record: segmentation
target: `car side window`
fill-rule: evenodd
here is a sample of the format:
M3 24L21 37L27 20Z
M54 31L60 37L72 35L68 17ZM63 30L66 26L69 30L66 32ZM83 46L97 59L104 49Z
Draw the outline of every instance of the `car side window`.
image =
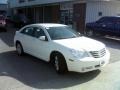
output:
M24 29L20 32L22 33L30 36L33 36L34 29L32 27L28 27Z
M41 36L46 36L44 31L42 29L35 27L34 28L34 37L39 38Z

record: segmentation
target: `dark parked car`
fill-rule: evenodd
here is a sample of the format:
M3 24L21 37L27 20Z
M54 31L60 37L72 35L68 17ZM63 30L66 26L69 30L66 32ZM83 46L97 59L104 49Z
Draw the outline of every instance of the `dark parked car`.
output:
M4 32L2 31L6 32L7 31L6 26L6 18L2 15L0 15L0 32Z
M117 17L113 16L107 16L100 18L98 21L89 23L86 24L86 33L88 36L92 36L98 34L99 34L102 35L100 34L105 35L115 35L120 36L120 17L115 16Z

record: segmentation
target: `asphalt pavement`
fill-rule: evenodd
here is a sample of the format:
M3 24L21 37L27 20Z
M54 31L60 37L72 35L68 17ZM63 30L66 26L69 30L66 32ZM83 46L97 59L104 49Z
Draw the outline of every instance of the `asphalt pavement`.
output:
M90 72L82 74L81 73L69 72L63 75L58 75L50 64L43 61L34 57L29 55L19 56L16 53L15 48L13 42L13 40L16 29L8 29L8 32L6 32L0 33L0 90L39 90L44 89L44 90L48 89L69 90L120 90L120 45L120 40L116 39L104 38L105 37L93 38L100 41L106 44L107 48L110 50L111 54L111 56L110 63L105 67L100 70Z

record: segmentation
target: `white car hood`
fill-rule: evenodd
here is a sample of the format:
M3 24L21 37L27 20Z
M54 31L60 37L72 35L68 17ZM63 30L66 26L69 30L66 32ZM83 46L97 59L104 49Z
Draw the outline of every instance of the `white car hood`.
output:
M100 42L95 40L82 36L83 37L76 38L64 39L58 40L54 40L54 42L63 46L69 48L77 50L79 50L83 49L87 51L98 51L106 47L105 46L102 42Z

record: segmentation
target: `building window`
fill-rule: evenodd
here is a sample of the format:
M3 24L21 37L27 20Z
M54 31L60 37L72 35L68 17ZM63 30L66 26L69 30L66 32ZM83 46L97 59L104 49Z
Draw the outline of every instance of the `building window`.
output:
M73 11L71 10L61 10L60 21L62 23L67 25L71 25L73 20Z
M25 2L25 0L19 0L19 3L21 3Z

